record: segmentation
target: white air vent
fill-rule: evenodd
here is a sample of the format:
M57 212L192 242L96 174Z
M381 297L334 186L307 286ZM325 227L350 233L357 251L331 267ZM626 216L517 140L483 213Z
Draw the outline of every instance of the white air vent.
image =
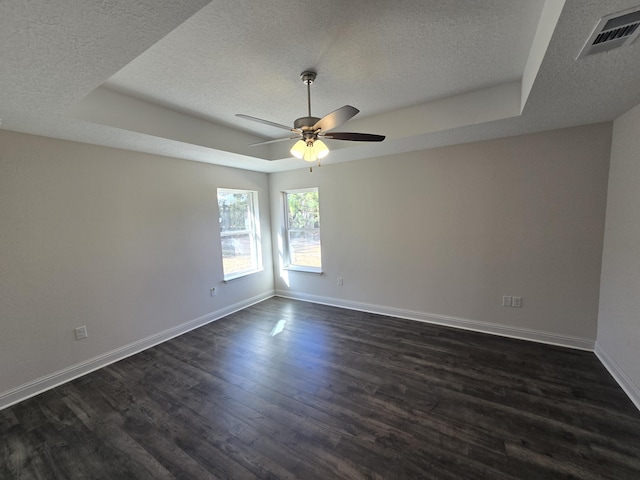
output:
M640 33L640 6L627 10L605 16L599 21L591 35L578 56L577 59L585 56L610 50L633 42Z

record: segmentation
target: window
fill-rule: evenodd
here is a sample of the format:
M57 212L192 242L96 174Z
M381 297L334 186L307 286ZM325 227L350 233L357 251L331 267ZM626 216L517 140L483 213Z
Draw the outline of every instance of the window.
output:
M313 272L321 272L321 252L319 206L318 188L284 192L286 238L287 268Z
M253 191L225 189L219 188L217 192L220 231L224 279L225 281L262 270L261 246L259 230L259 220L257 192Z

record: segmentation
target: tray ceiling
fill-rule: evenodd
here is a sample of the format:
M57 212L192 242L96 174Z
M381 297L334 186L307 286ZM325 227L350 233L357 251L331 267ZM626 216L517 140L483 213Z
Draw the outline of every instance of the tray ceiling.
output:
M252 142L282 137L283 131L234 117L239 112L290 126L297 117L306 115L306 91L298 76L305 69L317 70L318 77L312 88L312 114L322 116L346 104L357 106L361 113L339 130L387 134L385 142L376 145L331 141L328 163L610 120L640 102L640 48L638 44L575 60L600 17L635 6L633 1L490 0L449 2L444 0L287 2L283 0L252 1L147 1L54 2L40 1L0 3L0 37L3 68L0 72L0 118L5 129L266 172L306 167L302 161L290 158L288 142L249 148Z

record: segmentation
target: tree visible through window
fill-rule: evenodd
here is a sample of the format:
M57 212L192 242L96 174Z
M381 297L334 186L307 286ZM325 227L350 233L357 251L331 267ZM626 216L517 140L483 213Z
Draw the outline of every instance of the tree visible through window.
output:
M218 189L217 193L221 242L224 279L227 280L258 271L262 269L260 251L259 218L258 211L257 192L251 191L224 189Z
M320 221L318 188L292 191L284 193L286 214L286 231L288 262L288 267L300 268L311 271L320 271L321 265Z

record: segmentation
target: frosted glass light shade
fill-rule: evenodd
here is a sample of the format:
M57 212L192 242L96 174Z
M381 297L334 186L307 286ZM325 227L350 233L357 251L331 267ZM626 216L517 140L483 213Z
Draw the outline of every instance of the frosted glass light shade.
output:
M298 140L293 146L290 151L293 156L300 159L303 159L308 162L313 162L328 156L329 150L325 143L320 140L316 140L312 143L308 144L303 140Z
M321 159L327 156L329 152L329 150L325 143L320 140L316 140L313 145L313 149L317 158L317 159Z
M293 146L290 151L291 154L295 157L299 159L302 159L304 155L307 148L306 143L302 140L298 140Z

